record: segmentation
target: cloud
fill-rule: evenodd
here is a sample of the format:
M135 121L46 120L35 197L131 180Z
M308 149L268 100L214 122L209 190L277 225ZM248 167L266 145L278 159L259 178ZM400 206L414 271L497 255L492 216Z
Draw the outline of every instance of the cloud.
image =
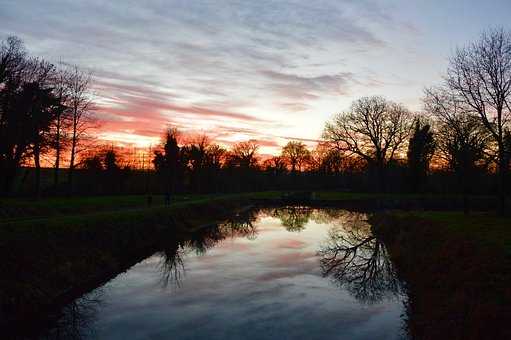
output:
M346 93L348 85L354 75L348 72L331 75L307 76L301 76L293 74L289 74L268 70L260 72L271 80L270 87L279 95L292 99L314 99L322 95L340 95ZM296 105L304 104L298 102Z
M169 123L193 130L208 129L208 133L230 141L246 137L261 140L269 137L268 146L276 147L281 141L276 131L303 122L296 118L309 116L324 104L324 98L350 95L353 84L360 84L359 75L346 65L350 53L385 49L387 44L377 33L374 22L393 27L405 27L384 6L350 0L306 2L294 0L276 2L268 0L245 2L223 0L211 1L152 1L144 4L134 0L105 2L98 0L83 2L26 0L22 2L11 2L0 10L0 37L15 33L25 40L28 48L36 54L55 61L61 60L92 70L95 77L94 89L98 96L98 116L103 121L102 129L112 136L130 133L147 137L153 133L158 134ZM314 139L309 129L302 138Z

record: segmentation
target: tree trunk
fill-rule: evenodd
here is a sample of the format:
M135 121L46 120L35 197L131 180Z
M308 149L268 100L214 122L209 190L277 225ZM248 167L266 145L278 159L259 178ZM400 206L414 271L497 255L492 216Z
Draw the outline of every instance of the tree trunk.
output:
M508 170L504 158L505 157L503 147L499 151L499 164L498 175L499 179L498 198L498 214L502 216L506 213L506 183L507 185L506 179Z
M464 215L468 215L470 211L470 201L469 197L470 193L470 177L468 176L462 175L461 182L462 182L463 190L463 209Z
M378 162L377 169L377 174L379 183L380 191L385 194L386 190L385 166L382 162Z
M60 138L61 130L60 132L61 126L61 116L62 115L58 114L57 119L57 125L56 129L57 129L56 133L55 148L56 153L55 158L54 180L54 184L55 188L57 188L59 180L60 160L60 150L61 152Z
M70 163L68 175L68 193L70 196L73 192L73 178L75 163L76 143L76 136L74 132L72 140L71 153Z
M40 185L41 177L40 156L40 147L37 143L33 148L34 154L35 174L35 191L34 193L36 198L39 199L40 197Z

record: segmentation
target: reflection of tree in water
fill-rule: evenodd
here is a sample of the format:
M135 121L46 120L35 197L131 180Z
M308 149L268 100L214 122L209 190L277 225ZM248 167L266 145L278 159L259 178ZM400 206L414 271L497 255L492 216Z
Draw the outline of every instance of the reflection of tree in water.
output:
M184 250L179 243L175 242L168 242L159 254L160 256L159 269L161 273L161 284L163 288L167 288L170 283L172 287L180 287L182 278L184 275L185 269L183 259L184 254Z
M253 209L249 209L244 211L240 212L227 220L223 223L219 225L219 228L226 239L228 237L234 238L237 237L244 237L250 240L253 240L257 238L257 230L254 223L257 219L258 215L258 211Z
M185 274L184 258L188 252L194 252L198 255L204 255L208 249L212 248L219 242L227 238L244 237L251 239L255 239L257 235L257 231L254 223L257 218L257 213L253 209L240 213L220 224L215 224L202 228L190 233L186 233L183 237L164 242L162 249L159 253L161 259L159 263L159 269L161 273L161 284L165 289L170 285L177 288L181 286L181 282Z
M353 212L336 208L324 208L320 209L314 209L311 218L315 223L322 224L332 224L342 226L346 225L345 220L353 220L356 216L360 216L362 214L355 212Z
M328 241L323 245L318 253L321 257L321 269L324 276L331 277L338 285L347 289L357 300L367 303L376 303L388 297L399 294L400 290L400 284L384 244L371 234L370 227L364 219L364 215L352 214L351 218L344 220L345 228L335 227L330 231Z
M52 329L47 333L41 336L40 339L54 340L67 339L71 339L76 340L88 338L94 335L93 324L96 320L97 311L101 306L102 302L101 300L103 292L99 289L81 298L66 306L62 311L60 317Z
M313 210L309 207L297 206L288 206L281 208L275 209L273 212L273 216L279 218L282 224L288 231L293 232L298 232L302 231L309 220L311 216Z

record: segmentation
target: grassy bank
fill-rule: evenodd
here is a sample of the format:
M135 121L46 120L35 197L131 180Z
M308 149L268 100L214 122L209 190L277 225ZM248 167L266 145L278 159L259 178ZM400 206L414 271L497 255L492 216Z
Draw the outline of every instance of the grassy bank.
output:
M415 211L411 212L399 212L393 214L394 218L407 221L419 221L430 225L440 232L456 234L455 236L464 240L472 240L480 245L484 247L496 247L507 254L511 255L511 218L497 216L493 213L473 213L466 215L461 212L453 211L422 211L420 212Z
M44 217L80 214L111 211L149 208L146 195L118 195L114 196L96 196L74 197L53 197L36 200L24 198L0 198L0 223L15 219L22 218ZM171 198L171 205L216 199L241 197L260 198L271 198L278 197L280 192L266 192L235 194L183 195L173 195ZM151 208L164 207L164 195L152 195L152 201Z
M160 195L153 195L151 207L149 207L146 195L119 195L117 196L61 197L47 198L38 200L23 198L6 198L0 199L0 224L25 219L68 216L102 212L113 212L140 209L157 208L164 206L164 197ZM370 193L332 192L321 191L315 193L311 196L312 200L303 203L315 205L336 206L350 208L369 209L440 210L461 210L463 206L462 197L454 195L448 196L408 194L386 194ZM284 192L274 191L252 193L234 194L174 195L171 198L172 206L229 197L244 197L258 200L262 202L281 204ZM489 211L495 208L495 198L490 196L475 196L471 198L472 208L476 210Z
M198 197L173 203L170 207L158 206L112 211L89 212L85 214L67 215L59 215L28 220L16 220L6 221L0 225L0 254L2 261L0 280L0 325L22 325L27 320L31 320L40 315L47 315L49 310L56 306L66 303L83 293L87 289L125 270L135 263L155 252L157 249L176 242L175 238L187 233L198 226L225 219L230 216L237 210L250 203L249 198L272 194L258 194L226 195L211 197Z
M376 214L372 219L374 232L383 240L402 280L406 282L408 301L406 317L409 330L413 338L424 339L448 338L453 339L511 338L511 330L506 326L511 320L511 256L510 248L511 234L508 230L511 224L509 219L499 218L490 214L473 214L468 216L455 212L422 212L404 213Z

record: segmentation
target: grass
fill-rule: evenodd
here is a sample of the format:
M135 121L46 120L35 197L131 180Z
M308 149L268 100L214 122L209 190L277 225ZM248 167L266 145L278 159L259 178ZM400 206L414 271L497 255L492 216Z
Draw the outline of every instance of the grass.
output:
M406 315L407 327L413 338L435 339L440 338L453 339L510 338L509 322L511 294L509 287L511 280L511 219L499 217L489 213L473 213L467 216L460 212L420 211L396 212L372 215L374 230L384 242L399 276L404 281L408 297Z
M164 195L153 195L152 204L149 208L146 195L118 195L116 196L99 196L77 197L61 198L63 197L36 200L19 198L10 198L0 199L0 224L13 221L18 221L24 219L29 219L51 217L59 217L65 215L90 214L95 214L99 212L109 212L138 209L152 209L164 207ZM280 193L276 191L234 194L175 195L171 197L171 206L179 205L210 200L232 198L230 199L243 198L275 198L280 196Z
M463 197L461 195L451 194L447 195L431 194L421 194L399 193L367 193L347 192L325 191L315 193L315 198L319 200L334 200L332 201L341 200L351 200L374 199L392 199L396 200L417 199L460 199ZM492 198L492 196L477 195L473 197L482 198Z
M461 237L474 239L482 245L493 246L497 246L511 256L511 219L508 217L501 217L497 216L493 213L483 213L479 212L466 215L461 212L453 211L414 211L412 212L395 212L394 215L401 218L416 218L427 221L433 222L434 226L441 228L445 228L445 232L451 232L455 233Z

